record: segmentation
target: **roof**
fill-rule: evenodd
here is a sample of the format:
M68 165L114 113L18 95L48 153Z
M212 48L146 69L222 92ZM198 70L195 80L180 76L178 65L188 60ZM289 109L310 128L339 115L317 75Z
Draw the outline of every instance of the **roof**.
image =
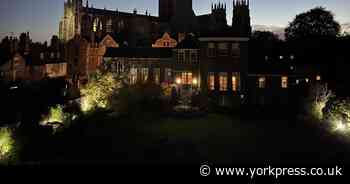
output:
M115 10L100 9L96 8L88 8L88 13L90 13L100 15L118 16L128 17L135 16L134 13L123 12ZM137 17L147 17L153 20L158 20L159 18L157 17L144 14L136 14Z
M200 45L198 39L195 37L191 35L187 35L185 39L178 44L176 48L181 49L199 49Z
M120 57L139 58L171 58L172 56L172 49L170 48L107 48L107 50L104 56L105 57Z

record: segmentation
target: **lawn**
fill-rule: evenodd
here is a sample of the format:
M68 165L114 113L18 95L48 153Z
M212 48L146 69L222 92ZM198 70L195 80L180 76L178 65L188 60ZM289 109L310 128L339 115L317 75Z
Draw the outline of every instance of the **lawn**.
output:
M279 164L316 164L343 163L348 161L348 146L337 143L330 135L324 135L313 127L302 122L293 122L285 120L243 120L239 118L233 118L226 115L210 114L206 117L195 119L183 119L165 118L155 121L134 121L110 117L104 114L97 116L91 116L83 120L82 124L56 136L56 142L52 151L55 162L93 162L133 164L156 164L171 163L175 164L202 163L252 164L274 163Z

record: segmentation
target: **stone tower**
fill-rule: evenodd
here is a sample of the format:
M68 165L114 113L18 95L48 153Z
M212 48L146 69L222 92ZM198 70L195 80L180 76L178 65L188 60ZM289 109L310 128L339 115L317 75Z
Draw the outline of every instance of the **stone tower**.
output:
M251 27L251 22L249 4L249 0L233 0L233 10L232 27L237 36L250 36L252 28Z
M175 13L175 8L176 0L159 0L159 16L160 20L166 22L170 21L172 17Z
M193 10L193 4L192 0L176 0L175 5L175 9L174 16L172 17L170 22L171 26L173 32L193 33L198 31L198 23L197 18Z
M226 4L219 3L217 4L213 4L211 9L211 13L215 21L214 26L215 26L215 30L222 30L226 28L227 26L226 6Z
M62 41L66 42L73 38L77 35L80 35L81 31L81 21L82 4L82 0L69 0L64 2L64 16L61 18L59 32L59 37Z

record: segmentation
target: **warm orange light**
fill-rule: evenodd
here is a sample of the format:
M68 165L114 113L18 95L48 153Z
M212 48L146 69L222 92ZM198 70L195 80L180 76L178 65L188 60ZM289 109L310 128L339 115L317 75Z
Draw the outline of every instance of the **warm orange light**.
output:
M198 81L195 77L192 82L193 82L194 85L197 85L198 83Z
M180 78L177 78L176 81L177 84L181 84L182 82Z
M316 78L317 81L320 81L321 80L321 76L319 75L317 75Z

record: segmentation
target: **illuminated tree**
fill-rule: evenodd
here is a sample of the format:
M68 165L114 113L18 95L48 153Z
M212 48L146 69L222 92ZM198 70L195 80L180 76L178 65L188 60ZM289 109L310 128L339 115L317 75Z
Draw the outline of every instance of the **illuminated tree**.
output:
M311 112L313 116L319 120L322 120L323 118L323 110L330 99L330 98L334 97L334 95L331 90L328 89L328 85L326 84L315 84L310 88L309 95L309 99L311 103Z
M92 76L91 77L88 83L81 90L82 99L81 100L81 108L83 112L87 112L99 108L105 109L110 107L110 98L115 91L119 88L121 87L121 78L114 76L113 73L107 72L98 72Z
M334 16L331 12L326 10L322 7L317 7L312 9L307 12L297 15L295 19L288 26L285 31L287 41L288 40L296 40L308 38L332 37L336 37L340 32L340 24L334 20Z

